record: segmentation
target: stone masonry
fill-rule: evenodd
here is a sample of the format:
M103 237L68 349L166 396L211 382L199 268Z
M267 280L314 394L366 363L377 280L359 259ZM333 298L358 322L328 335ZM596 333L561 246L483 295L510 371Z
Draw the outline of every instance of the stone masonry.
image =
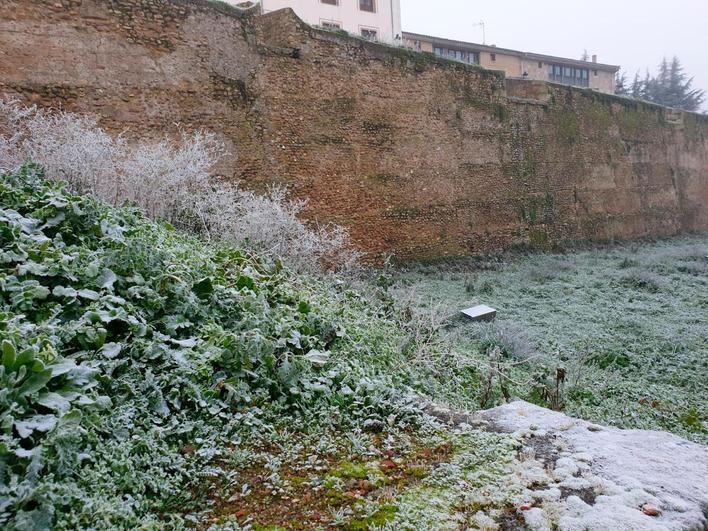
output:
M182 130L208 129L224 140L232 155L219 166L220 175L257 190L273 182L289 185L294 195L310 200L306 216L319 222L336 222L348 228L357 244L375 260L391 253L400 260L436 259L503 250L515 246L550 248L578 240L606 241L708 230L708 118L588 91L533 81L507 80L500 73L307 27L288 10L261 16L207 0L0 0L0 94L43 106L96 115L107 129L137 138L172 136Z

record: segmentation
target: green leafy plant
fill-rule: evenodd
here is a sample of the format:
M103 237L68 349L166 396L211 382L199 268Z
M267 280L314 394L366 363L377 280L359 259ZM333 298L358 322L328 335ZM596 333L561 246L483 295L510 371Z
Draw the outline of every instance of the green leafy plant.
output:
M394 347L396 341L376 336L376 323L386 323L366 301L347 294L345 285L291 273L276 259L258 256L248 249L211 244L146 218L137 208L110 208L90 196L71 194L62 183L45 180L40 169L30 165L0 178L0 327L4 340L0 385L0 528L110 528L161 527L169 521L178 527L207 510L204 477L230 478L217 459L242 439L269 433L275 420L305 413L328 423L333 410L340 424L383 422L400 401L391 380L382 379L356 357L375 343ZM331 298L348 297L352 312L342 313Z
M94 401L85 394L95 385L93 378L95 371L85 366L79 366L72 360L52 359L46 362L36 356L35 351L31 348L18 352L12 342L5 340L2 344L2 365L0 365L0 412L0 428L4 437L12 437L18 440L37 440L39 436L52 430L61 418L69 412L74 404L85 405Z

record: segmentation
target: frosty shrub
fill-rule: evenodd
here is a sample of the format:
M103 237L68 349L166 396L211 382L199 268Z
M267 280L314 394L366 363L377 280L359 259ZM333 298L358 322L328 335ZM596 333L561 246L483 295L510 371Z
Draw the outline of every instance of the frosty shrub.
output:
M89 193L112 205L135 204L152 217L165 220L178 227L236 244L246 244L258 250L283 259L296 269L315 272L323 267L345 267L353 265L358 255L350 247L347 233L340 226L306 226L298 217L306 202L289 200L282 188L274 187L265 195L258 195L215 179L212 174L213 167L226 153L223 145L211 133L201 132L182 135L181 139L134 143L121 136L110 136L91 118L65 112L47 112L34 107L27 108L16 102L0 100L0 170L13 171L29 160L44 168L47 178L66 181L72 190L81 193Z

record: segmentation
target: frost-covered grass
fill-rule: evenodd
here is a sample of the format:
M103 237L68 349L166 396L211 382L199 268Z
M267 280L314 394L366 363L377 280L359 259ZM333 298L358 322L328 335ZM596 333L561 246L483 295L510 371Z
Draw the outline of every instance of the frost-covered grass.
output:
M493 528L494 522L498 522L505 508L513 506L515 496L521 489L521 484L513 479L512 465L515 461L518 441L512 437L471 430L455 434L456 449L447 462L441 463L418 485L404 491L396 500L398 510L395 517L385 528L393 530L403 529L413 531L424 529L466 529L472 524L474 528Z
M572 415L622 427L667 430L697 441L708 442L707 416L708 400L708 237L698 235L655 242L634 243L557 255L545 254L470 261L393 273L391 292L416 315L452 316L458 310L475 303L489 304L500 311L495 325L482 326L451 317L440 330L438 353L421 359L421 363L437 365L450 374L449 384L437 386L434 393L459 406L478 407L489 374L494 372L490 404L501 401L500 379L512 394L549 406L549 399L543 390L555 390L557 369L566 370L559 405ZM501 347L500 376L490 358L494 346Z

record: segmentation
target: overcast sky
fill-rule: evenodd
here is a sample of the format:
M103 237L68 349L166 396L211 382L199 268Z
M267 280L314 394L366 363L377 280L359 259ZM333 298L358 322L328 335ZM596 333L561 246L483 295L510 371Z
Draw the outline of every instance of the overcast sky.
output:
M648 67L653 73L663 56L679 56L689 74L695 77L694 86L708 90L708 0L595 0L589 1L563 0L401 0L403 29L407 31L473 42L482 43L482 28L471 26L476 22L485 21L487 44L527 51L579 59L586 48L590 55L597 54L600 62L622 66L631 81L638 69L643 75Z

